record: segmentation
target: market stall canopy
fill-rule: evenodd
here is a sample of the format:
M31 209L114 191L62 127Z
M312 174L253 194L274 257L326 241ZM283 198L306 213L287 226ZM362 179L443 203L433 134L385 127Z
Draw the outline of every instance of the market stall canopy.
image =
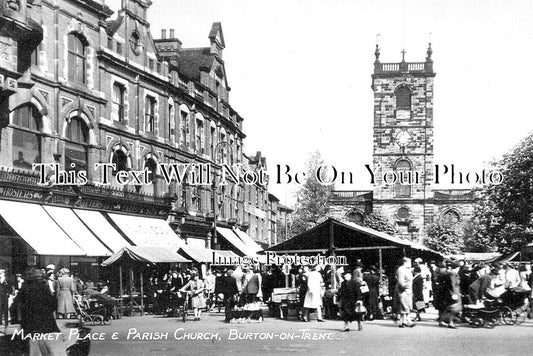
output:
M189 248L184 246L179 249L178 252L183 255L197 262L202 263L211 263L215 260L219 260L216 258L219 256L226 258L226 257L233 258L238 258L238 255L231 251L216 250L204 248L204 249Z
M88 210L73 209L74 212L95 235L114 253L115 253L125 246L130 246L132 244L125 240L119 232L112 226L101 212Z
M102 263L102 266L108 266L112 264L124 262L133 262L154 264L157 263L182 263L191 262L191 260L185 258L176 252L166 247L152 246L147 247L135 246L126 246L121 249Z
M457 255L452 255L446 256L451 259L456 260L464 260L468 262L482 262L489 263L494 261L503 255L500 253L463 253L465 254Z
M0 215L13 230L36 251L37 254L44 255L81 256L85 256L88 254L66 234L54 221L41 205L37 204L0 200Z
M241 239L232 229L220 227L217 227L217 232L222 236L232 245L245 256L253 257L258 255L253 246L250 246L241 240Z
M418 253L422 253L428 257L442 259L442 255L420 244L407 240L402 239L397 237L349 222L345 222L332 218L328 219L312 228L288 240L269 248L268 251L272 251L284 253L304 253L325 252L329 250L331 239L334 241L335 251L349 251L387 249L400 248L415 251Z
M144 217L128 215L124 215L113 213L106 213L123 233L137 246L165 246L177 249L183 245L184 243L178 235L173 231L165 220L156 218Z

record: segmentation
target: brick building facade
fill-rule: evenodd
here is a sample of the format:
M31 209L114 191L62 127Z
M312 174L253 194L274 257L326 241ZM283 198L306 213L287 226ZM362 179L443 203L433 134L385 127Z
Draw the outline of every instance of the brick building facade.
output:
M380 63L380 48L376 46L372 89L374 93L373 154L373 168L375 176L374 189L369 191L333 191L329 201L331 215L335 217L361 223L365 215L373 211L380 212L396 225L400 235L413 239L423 240L427 233L428 226L440 219L459 223L471 216L473 209L472 204L474 196L472 191L461 189L441 190L435 189L434 168L434 147L433 143L434 127L433 106L435 73L433 67L431 43L427 51L427 56L425 62L405 62L405 51L399 63Z
M160 38L153 38L147 16L151 0L123 0L117 15L101 0L15 1L1 0L0 59L1 112L0 125L0 199L14 200L141 216L165 218L176 233L191 247L234 248L214 232L213 225L246 231L258 242L270 242L269 202L266 184L245 184L241 181L221 184L222 164L242 165L243 170L258 172L266 168L266 160L260 154L248 157L243 152L243 119L229 102L230 89L223 59L225 44L221 23L214 23L208 34L205 48L185 48L172 30L163 30ZM166 184L160 166L174 163L204 163L212 168L212 184L195 184L188 182ZM34 163L58 163L62 171L87 172L87 184L76 186L38 185L39 174L31 169ZM118 184L114 179L119 171L139 171L148 170L146 180L152 184ZM117 168L109 168L110 184L104 186L102 170L93 170L94 164L113 163ZM58 179L53 170L48 170L46 180Z

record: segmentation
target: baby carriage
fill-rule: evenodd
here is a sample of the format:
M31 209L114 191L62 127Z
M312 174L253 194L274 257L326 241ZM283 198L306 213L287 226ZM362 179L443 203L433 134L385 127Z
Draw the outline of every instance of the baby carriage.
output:
M519 325L524 322L527 314L528 300L528 296L529 292L520 288L506 290L499 298L486 299L484 303L465 305L463 313L463 317L468 323L474 327L481 327L485 326L491 328L498 324L515 325Z
M81 319L82 323L86 324L97 325L106 325L111 323L111 318L113 314L113 305L110 303L108 303L104 300L89 301L86 297L79 295L74 295L74 305L77 312Z

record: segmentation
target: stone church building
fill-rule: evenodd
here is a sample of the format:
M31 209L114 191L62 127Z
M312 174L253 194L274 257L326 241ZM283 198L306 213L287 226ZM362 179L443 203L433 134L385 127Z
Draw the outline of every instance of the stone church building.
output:
M435 189L434 168L434 115L433 106L435 73L433 67L431 43L429 45L425 62L405 62L405 51L402 51L402 61L398 63L381 63L380 58L380 49L376 44L372 89L374 93L373 162L375 177L373 190L333 191L329 199L330 215L337 218L361 224L365 215L374 211L380 212L396 225L398 233L401 237L422 241L426 235L429 225L440 220L456 223L464 222L471 216L473 209L474 192L467 189L453 189L443 190Z

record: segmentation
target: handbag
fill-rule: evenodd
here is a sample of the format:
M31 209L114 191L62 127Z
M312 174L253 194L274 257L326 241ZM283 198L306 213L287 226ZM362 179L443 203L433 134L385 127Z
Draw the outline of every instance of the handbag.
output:
M417 301L416 300L415 305L416 310L421 310L426 308L426 305L424 301Z
M355 308L355 313L362 314L366 313L367 311L367 310L364 306L363 304L359 303L358 303Z
M369 293L369 289L368 285L364 282L363 282L360 287L360 290L362 294L364 294Z

